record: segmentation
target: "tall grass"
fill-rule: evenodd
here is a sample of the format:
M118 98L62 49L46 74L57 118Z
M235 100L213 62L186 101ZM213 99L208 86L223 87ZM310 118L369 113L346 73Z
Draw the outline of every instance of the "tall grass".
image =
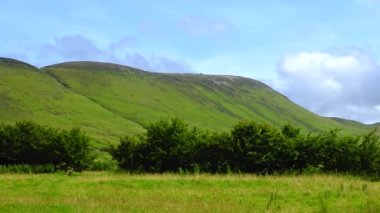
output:
M61 173L49 174L6 174L0 175L0 212L73 212L77 211L82 212L339 212L380 212L380 183L367 181L357 177L338 175L310 175L306 176L300 175L277 176L240 174L221 175L201 174L137 174L98 172L83 172L69 176Z

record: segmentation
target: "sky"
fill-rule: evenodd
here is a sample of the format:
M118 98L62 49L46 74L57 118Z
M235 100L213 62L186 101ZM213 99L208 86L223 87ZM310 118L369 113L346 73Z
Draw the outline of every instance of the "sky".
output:
M0 56L18 59L40 67L66 61L88 60L118 63L156 72L189 72L211 74L236 75L261 80L283 94L296 103L320 115L346 118L368 123L380 122L380 0L320 0L316 1L294 0L238 0L234 1L198 0L140 0L136 1L122 0L67 0L63 1L43 0L1 0L0 23Z

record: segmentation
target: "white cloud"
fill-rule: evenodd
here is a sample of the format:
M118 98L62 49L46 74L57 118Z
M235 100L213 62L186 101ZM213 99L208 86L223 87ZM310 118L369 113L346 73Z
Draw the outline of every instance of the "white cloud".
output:
M370 68L367 64L361 62L359 58L349 55L338 56L327 53L317 52L311 53L298 53L300 54L286 56L283 60L281 65L282 67L281 71L289 73L304 73L307 69L307 73L311 73L315 74L323 72L345 72L343 73L352 72L357 72L364 71Z
M333 116L358 120L367 123L376 122L380 121L380 85L378 82L380 79L380 69L375 60L368 54L358 51L344 54L335 54L323 52L306 52L285 56L280 63L278 67L278 73L280 77L276 82L275 88L282 92L297 103L319 114L326 116Z

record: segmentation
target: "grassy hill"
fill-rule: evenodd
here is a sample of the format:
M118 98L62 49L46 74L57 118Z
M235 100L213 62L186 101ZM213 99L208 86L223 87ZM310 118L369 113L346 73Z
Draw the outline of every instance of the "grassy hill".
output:
M8 123L26 119L35 121L44 124L48 124L57 127L63 128L80 127L96 139L99 143L112 142L117 141L119 136L128 133L134 133L141 131L141 127L137 124L129 120L124 119L118 115L116 115L90 100L86 97L71 91L58 82L53 78L34 67L18 61L1 58L0 63L0 121Z
M11 122L28 119L58 127L68 128L74 126L79 126L95 138L99 145L117 142L119 136L141 132L143 124L162 118L172 117L176 116L182 118L187 122L205 129L216 130L226 130L241 120L255 120L261 122L265 122L279 126L287 123L291 123L309 131L320 131L332 128L343 128L347 132L355 134L368 130L368 126L360 124L356 125L348 125L333 119L321 117L302 108L261 82L251 79L234 76L219 76L196 74L170 74L152 73L124 66L114 64L93 62L68 62L50 66L40 69L22 62L11 59L0 58L0 120L4 122Z

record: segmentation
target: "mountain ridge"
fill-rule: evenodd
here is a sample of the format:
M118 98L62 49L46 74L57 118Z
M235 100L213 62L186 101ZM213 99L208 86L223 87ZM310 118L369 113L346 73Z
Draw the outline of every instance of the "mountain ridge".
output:
M0 57L0 64L11 66L23 66L31 68L37 70L39 70L39 68L30 64L16 59L4 57Z
M38 68L17 60L0 58L0 74L6 77L0 79L0 105L0 119L4 122L14 122L21 119L32 119L59 127L77 126L81 127L94 137L100 146L111 143L116 143L119 137L130 134L141 132L143 125L161 118L178 117L195 126L215 131L224 131L241 120L253 120L279 126L289 123L300 127L305 131L319 132L334 128L344 129L347 133L358 134L369 130L370 126L359 124L352 125L340 120L322 117L301 107L267 85L257 80L244 77L228 75L211 75L191 73L178 74L168 73L154 73L127 66L110 63L85 61L65 62ZM26 72L31 70L39 72Z
M133 68L135 72L136 70L140 73L146 74L157 77L161 80L167 81L171 83L177 83L181 84L184 81L193 81L201 85L211 91L215 90L215 86L220 90L227 89L224 87L228 86L236 79L239 85L247 85L253 88L260 87L264 88L269 91L280 95L288 101L295 105L295 103L290 101L287 97L281 94L274 90L269 86L259 81L245 77L237 76L226 75L222 76L218 75L196 74L192 74L184 73L185 74L161 73L149 72L136 69ZM100 63L94 62L77 62L80 63L85 64L89 67L93 67L94 64L98 65ZM122 71L130 71L131 68L124 66ZM65 67L67 68L74 69L78 67ZM59 71L56 71L55 74L59 73ZM72 66L72 62L68 64ZM240 117L239 117L239 119L245 119ZM86 70L92 70L91 68Z

